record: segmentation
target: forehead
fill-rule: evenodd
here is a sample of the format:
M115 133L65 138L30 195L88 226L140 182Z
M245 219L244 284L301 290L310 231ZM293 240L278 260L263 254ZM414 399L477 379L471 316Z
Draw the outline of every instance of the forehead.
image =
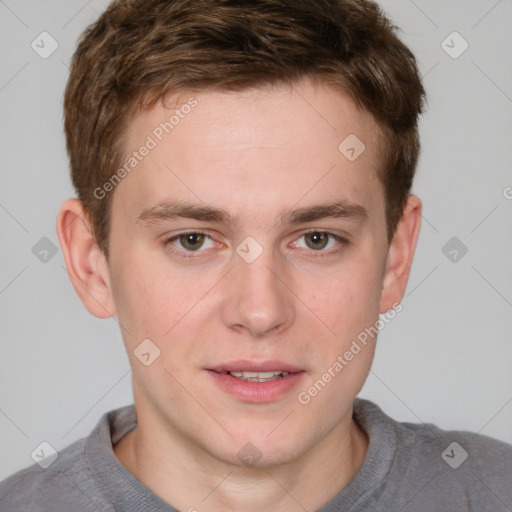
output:
M292 86L286 85L248 89L238 92L213 91L189 93L183 92L166 98L165 103L157 102L152 108L132 118L127 132L124 162L137 157L135 166L118 186L114 197L121 195L140 211L166 199L189 199L247 211L275 205L276 210L285 209L291 202L345 199L350 201L371 203L382 190L377 174L380 164L378 147L380 132L372 116L367 112L359 109L347 94L333 87L302 82Z

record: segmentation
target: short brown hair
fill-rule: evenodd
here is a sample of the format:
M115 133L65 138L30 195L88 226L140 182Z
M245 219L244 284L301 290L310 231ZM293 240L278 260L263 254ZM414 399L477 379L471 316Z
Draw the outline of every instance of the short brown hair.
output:
M73 184L90 220L97 242L107 257L112 193L100 200L93 192L110 178L121 163L125 128L131 116L173 92L212 89L231 91L277 83L292 83L305 78L341 86L353 99L357 105L373 115L381 132L382 168L379 173L385 192L388 243L391 239L409 195L420 149L417 122L422 111L425 94L413 54L396 36L396 30L375 2L365 0L114 0L96 22L84 30L72 60L71 70L64 97L65 132Z

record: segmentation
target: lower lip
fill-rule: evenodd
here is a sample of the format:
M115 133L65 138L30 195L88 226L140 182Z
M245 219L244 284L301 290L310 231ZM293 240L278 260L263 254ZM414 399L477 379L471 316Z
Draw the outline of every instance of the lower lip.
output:
M246 402L259 403L271 402L276 401L290 392L303 379L305 372L290 373L286 376L278 379L266 382L251 382L238 379L228 374L222 374L211 370L207 370L219 387L233 396Z

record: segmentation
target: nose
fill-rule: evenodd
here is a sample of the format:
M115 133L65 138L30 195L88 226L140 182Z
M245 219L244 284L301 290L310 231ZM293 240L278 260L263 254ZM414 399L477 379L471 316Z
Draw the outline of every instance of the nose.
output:
M295 316L295 306L293 302L293 296L286 284L285 268L283 264L276 261L273 252L269 249L265 249L255 261L249 263L237 254L234 255L234 267L227 277L226 293L222 309L223 320L225 325L241 333L245 332L253 338L260 338L279 333L285 330L293 323Z

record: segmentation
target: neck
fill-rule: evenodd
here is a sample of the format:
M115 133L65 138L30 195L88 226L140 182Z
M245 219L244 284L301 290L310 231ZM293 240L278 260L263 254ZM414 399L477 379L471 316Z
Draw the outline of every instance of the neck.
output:
M190 440L174 432L163 436L161 432L154 432L154 422L139 422L136 428L120 440L114 447L115 454L126 469L158 496L178 510L190 511L206 509L213 512L243 510L249 512L267 510L278 512L300 512L318 509L330 501L351 482L363 464L368 446L368 437L352 418L352 408L341 423L329 432L327 436L298 458L282 465L265 468L251 468L227 463L197 448ZM155 439L166 440L156 444Z

